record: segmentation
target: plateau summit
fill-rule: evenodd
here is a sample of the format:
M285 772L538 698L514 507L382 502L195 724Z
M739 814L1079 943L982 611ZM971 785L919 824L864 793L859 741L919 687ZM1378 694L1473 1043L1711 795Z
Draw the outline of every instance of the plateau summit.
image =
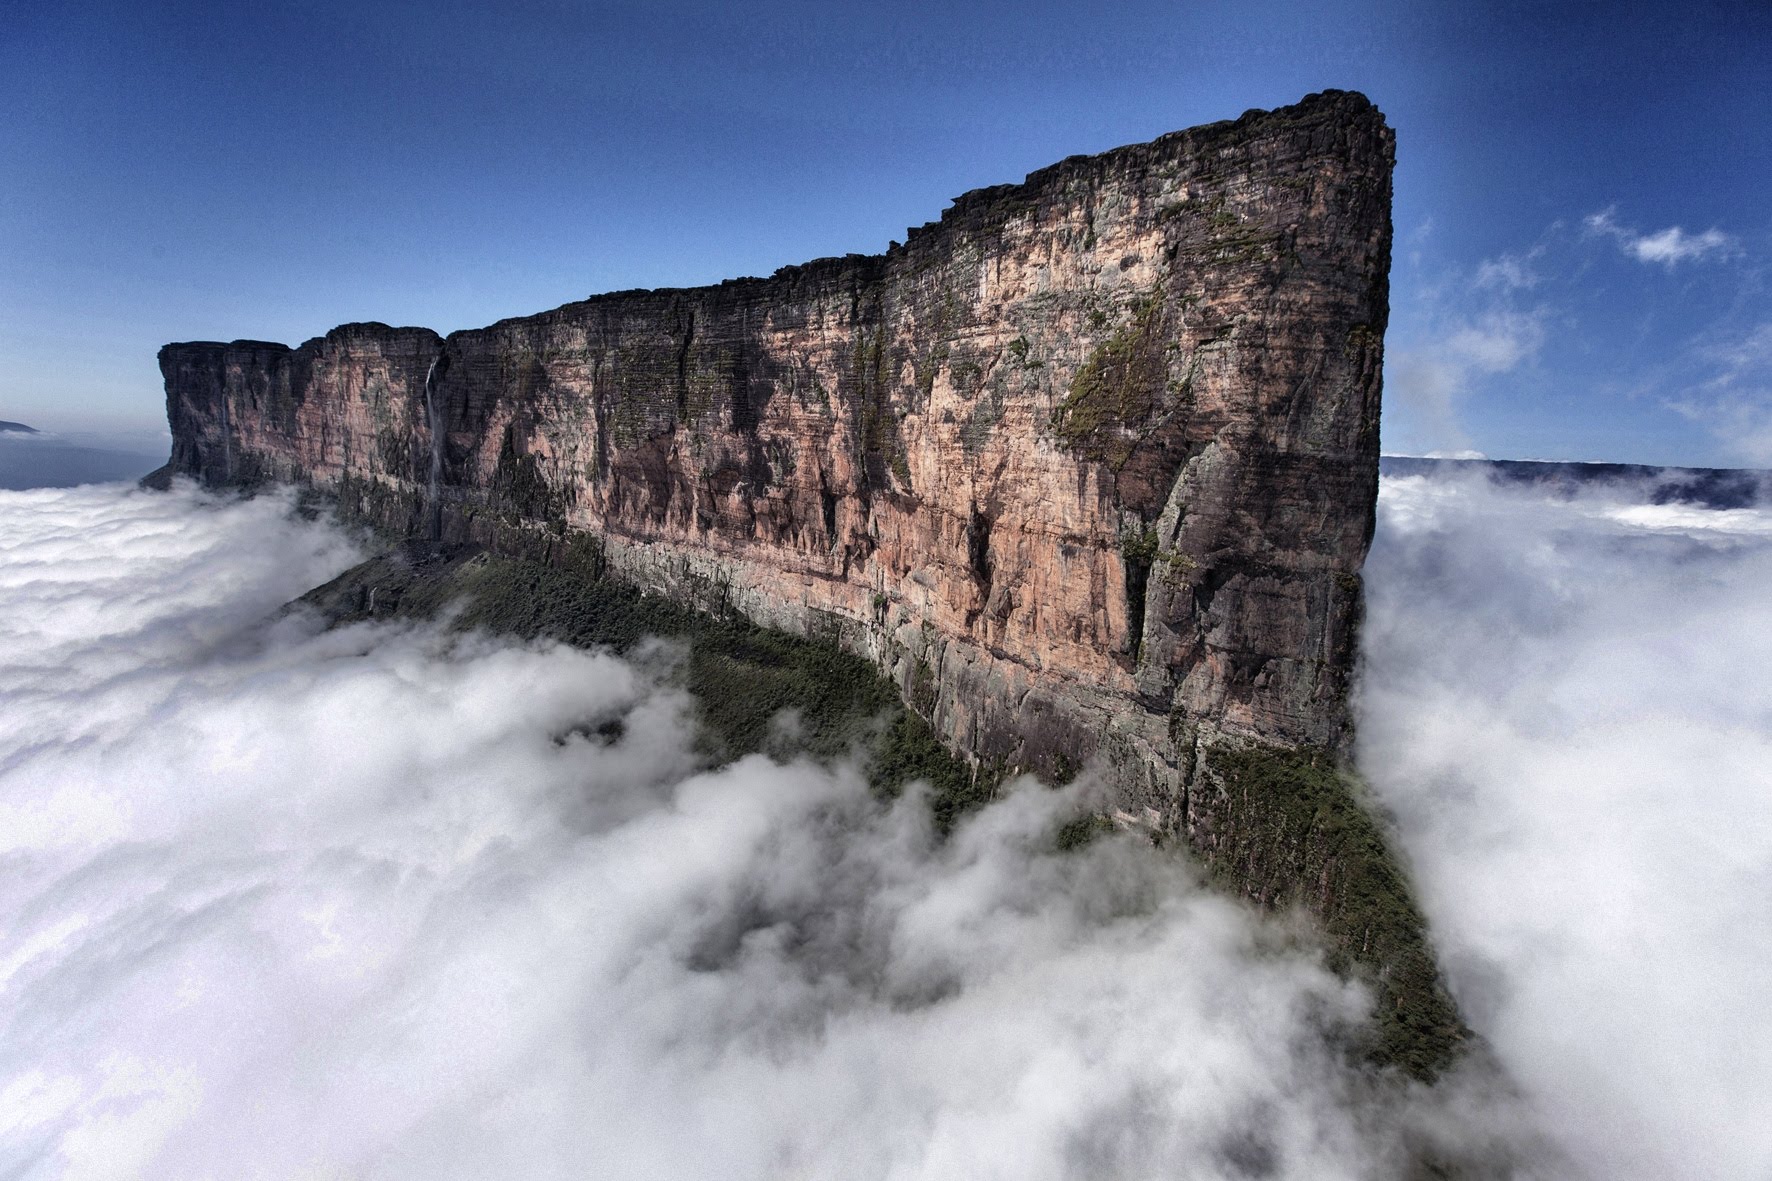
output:
M1021 770L1060 780L1091 764L1109 781L1120 822L1186 841L1231 888L1266 905L1300 903L1319 917L1345 964L1365 965L1380 992L1381 1058L1427 1075L1446 1063L1464 1034L1436 973L1408 887L1340 764L1350 748L1349 695L1378 482L1380 374L1388 307L1394 134L1365 97L1330 90L1289 106L1050 166L1015 184L972 191L882 255L826 259L704 288L616 292L445 337L423 328L350 323L296 347L254 341L171 343L160 352L174 449L160 481L185 475L217 487L293 483L408 544L407 571L471 552L544 565L572 580L616 582L685 607L823 644L869 661L976 780Z

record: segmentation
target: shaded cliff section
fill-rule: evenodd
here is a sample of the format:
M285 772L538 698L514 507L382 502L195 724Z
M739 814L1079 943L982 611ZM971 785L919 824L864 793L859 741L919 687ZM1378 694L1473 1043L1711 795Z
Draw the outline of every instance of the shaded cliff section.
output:
M175 447L167 470L218 486L299 483L391 534L561 564L591 545L600 575L683 605L837 645L875 665L941 741L985 778L1021 768L1059 779L1093 758L1115 783L1121 820L1187 841L1232 888L1262 902L1302 901L1334 928L1375 847L1321 808L1294 807L1293 759L1333 778L1348 741L1347 699L1377 487L1380 372L1387 314L1393 133L1365 97L1329 91L1289 106L1050 166L1015 184L973 191L880 256L850 255L696 289L616 292L444 338L426 329L350 323L296 348L250 341L169 344L160 354ZM1461 1036L1428 958L1409 1000L1443 1050ZM1381 904L1391 931L1425 957L1421 923L1399 873ZM1396 955L1374 953L1369 922L1347 942L1396 1008Z

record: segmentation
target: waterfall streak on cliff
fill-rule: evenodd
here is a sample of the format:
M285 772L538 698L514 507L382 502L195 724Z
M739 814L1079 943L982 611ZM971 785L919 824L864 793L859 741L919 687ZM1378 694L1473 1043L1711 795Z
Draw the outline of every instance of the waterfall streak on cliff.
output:
M438 493L441 469L444 433L442 416L435 396L435 380L440 357L431 361L424 382L424 394L427 424L430 437L430 451L426 493L426 508L428 540L439 541L441 534L441 512Z
M224 469L227 480L231 481L235 478L233 458L232 433L229 418L228 399L224 396L220 401L220 410L221 436L224 458Z

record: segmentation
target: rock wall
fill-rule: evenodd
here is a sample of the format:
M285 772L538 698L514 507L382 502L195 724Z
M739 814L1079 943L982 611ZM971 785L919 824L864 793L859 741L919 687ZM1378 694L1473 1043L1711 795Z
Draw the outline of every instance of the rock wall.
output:
M1061 774L1098 753L1115 769L1127 809L1191 831L1188 796L1200 752L1223 737L1339 749L1377 485L1381 349L1387 313L1393 133L1363 96L1331 91L1298 104L1047 167L1018 184L973 191L883 255L828 259L700 289L618 292L443 338L425 329L353 323L295 348L256 342L171 344L160 353L174 443L169 471L224 485L293 480L336 498L345 510L400 532L557 555L592 538L609 570L643 586L796 633L827 636L875 661L952 747L984 765Z

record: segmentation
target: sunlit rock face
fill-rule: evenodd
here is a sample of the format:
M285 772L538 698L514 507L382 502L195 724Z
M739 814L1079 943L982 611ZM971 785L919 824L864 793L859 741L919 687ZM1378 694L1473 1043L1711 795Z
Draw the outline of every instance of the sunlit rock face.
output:
M610 572L666 594L802 634L826 635L874 660L955 749L984 764L1061 774L1100 752L1116 770L1126 806L1184 826L1198 751L1222 734L1339 749L1377 482L1381 350L1387 312L1393 134L1366 98L1332 91L1289 106L1054 165L1015 185L973 191L883 255L829 259L701 289L618 292L443 338L425 329L349 324L296 348L255 342L173 344L160 353L175 444L170 469L215 484L297 481L389 529L560 557L592 545Z

